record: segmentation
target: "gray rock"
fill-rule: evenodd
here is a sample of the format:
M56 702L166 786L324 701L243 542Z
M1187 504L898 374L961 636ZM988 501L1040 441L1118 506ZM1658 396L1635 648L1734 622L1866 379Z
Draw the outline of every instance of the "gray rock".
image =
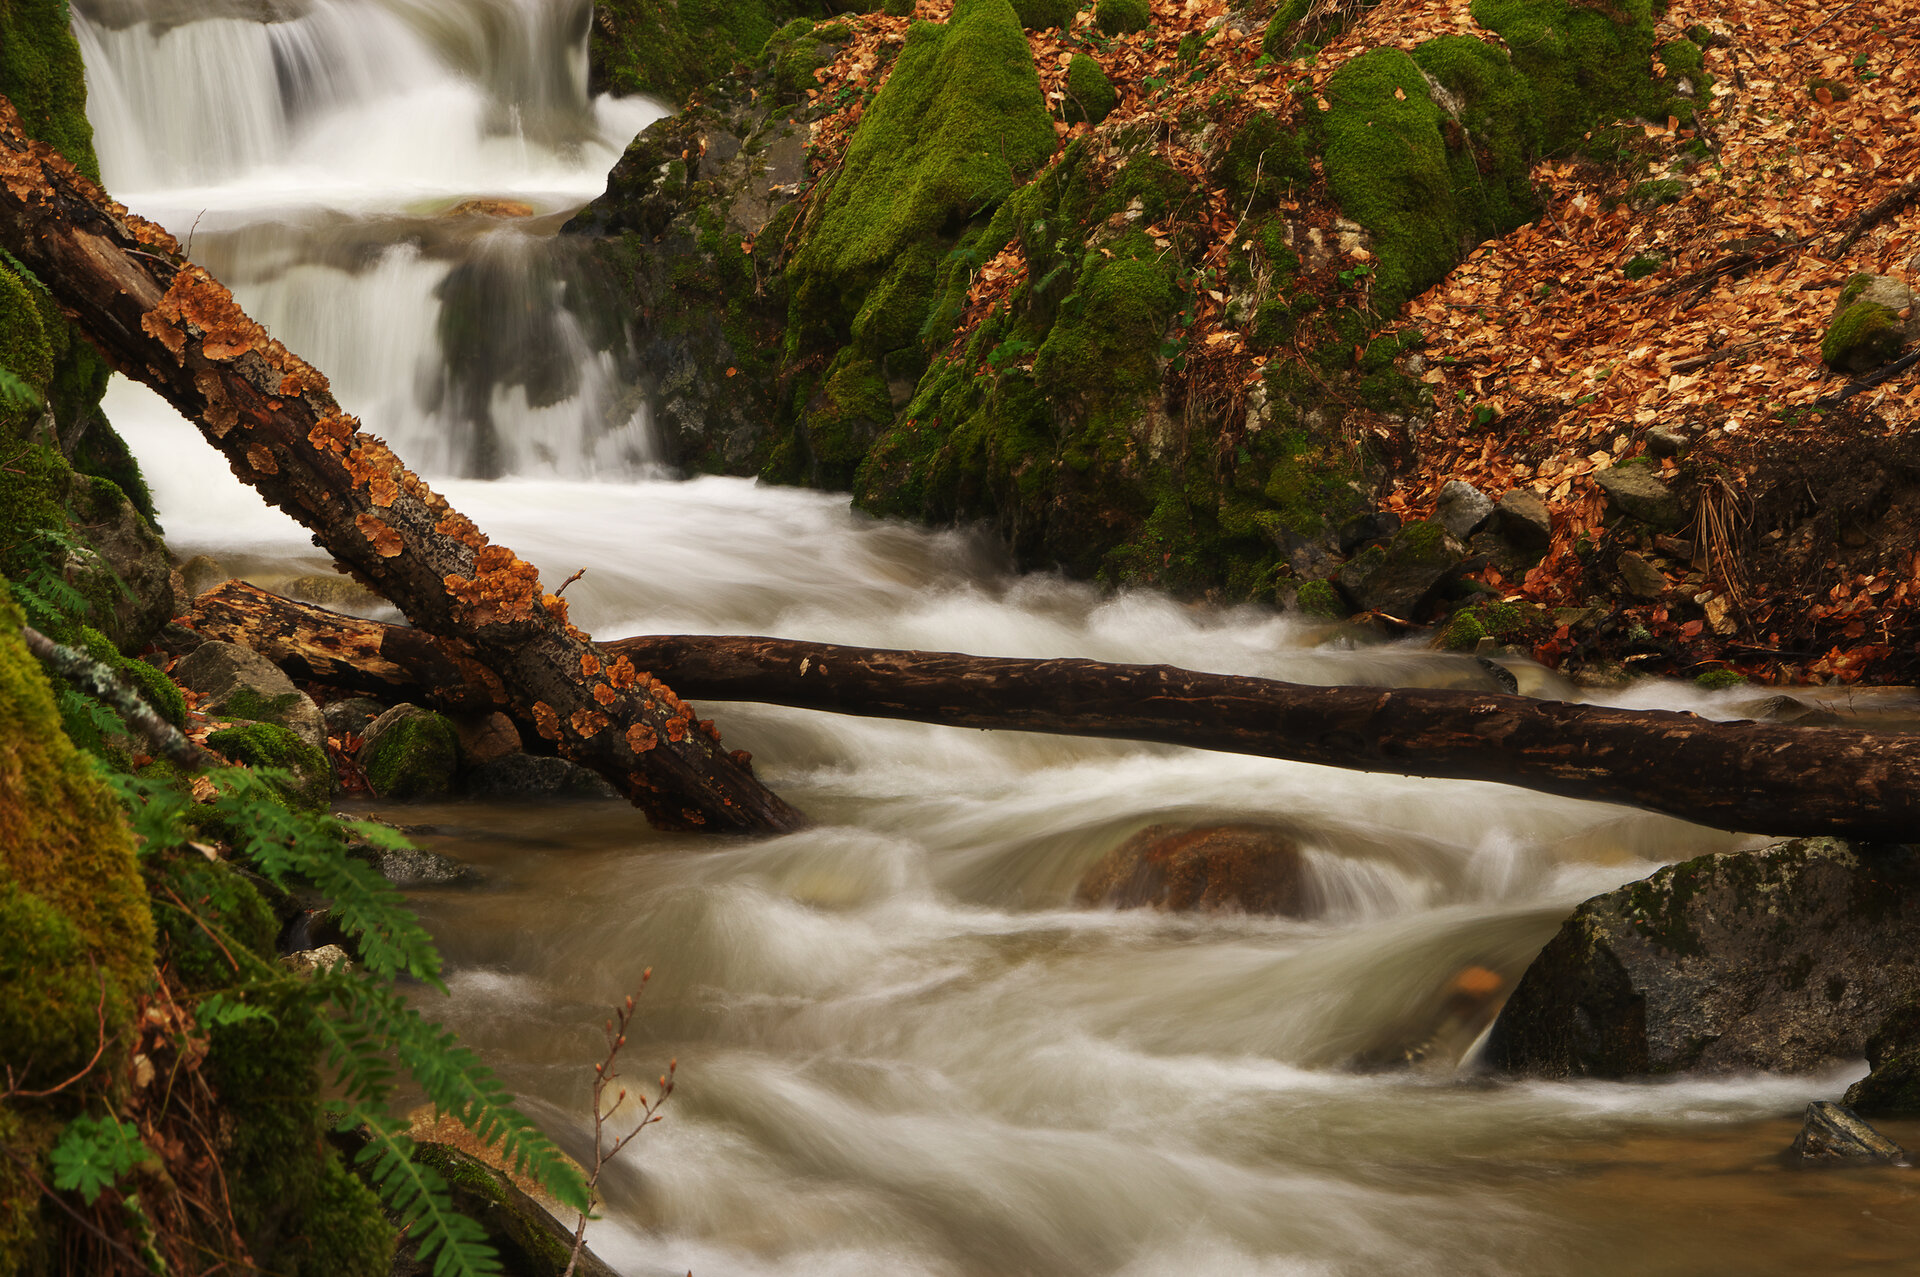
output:
M330 736L340 736L351 733L365 737L368 726L389 708L380 702L366 697L353 697L329 703L323 710L324 723Z
M591 770L557 757L521 753L508 755L473 769L463 778L466 794L475 797L497 799L572 797L591 798L618 798L617 794L604 778Z
M1827 1101L1809 1103L1802 1129L1789 1149L1789 1155L1802 1163L1880 1163L1903 1166L1909 1165L1905 1151L1847 1108Z
M1852 844L1836 839L1800 839L1752 852L1711 855L1673 866L1580 905L1529 967L1490 1035L1487 1058L1507 1071L1544 1076L1626 1077L1694 1071L1808 1071L1863 1054L1867 1039L1892 1013L1920 1002L1920 854L1907 847Z
M392 848L362 842L349 845L348 855L370 865L390 882L399 887L465 885L480 882L483 875L471 866L451 856L418 847Z
M1659 570L1639 554L1629 551L1619 554L1617 562L1618 569L1629 592L1637 597L1650 599L1662 596L1669 588L1670 582Z
M203 697L201 708L210 715L270 723L284 727L315 748L325 751L327 734L324 718L313 700L297 690L285 674L264 657L243 646L223 641L208 641L177 662L172 676L176 682Z
M291 952L279 958L279 965L301 978L309 978L314 975L339 970L343 973L352 971L352 963L347 952L338 945L328 944L315 948Z
M1664 427L1655 427L1647 432L1645 439L1647 453L1656 458L1662 458L1682 455L1687 450L1689 441L1683 433Z
M1651 473L1643 459L1636 458L1594 473L1594 478L1615 508L1628 516L1662 529L1676 528L1683 522L1684 514L1679 498L1660 480Z
M1842 1100L1848 1107L1871 1116L1920 1117L1920 1003L1897 1009L1867 1042L1865 1054L1871 1070L1868 1076L1850 1087Z
M1422 521L1405 526L1386 547L1370 546L1334 573L1333 582L1357 611L1376 611L1411 622L1465 556L1465 547L1439 524Z
M1452 480L1443 486L1438 496L1434 518L1457 539L1465 542L1492 517L1495 511L1495 503L1478 489L1461 480Z
M1340 525L1335 538L1341 555L1350 555L1369 544L1390 539L1402 526L1402 517L1391 511L1369 511L1354 516Z
M1503 495L1497 504L1497 527L1504 539L1520 550L1544 555L1550 545L1552 532L1551 515L1544 501L1535 493L1526 489L1514 489Z

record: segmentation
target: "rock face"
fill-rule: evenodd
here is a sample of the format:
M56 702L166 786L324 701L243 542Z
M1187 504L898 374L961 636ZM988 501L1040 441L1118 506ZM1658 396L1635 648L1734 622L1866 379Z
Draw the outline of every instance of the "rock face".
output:
M1872 1072L1847 1091L1843 1102L1849 1107L1871 1116L1920 1117L1920 1003L1898 1009L1866 1043L1866 1055Z
M296 689L289 678L266 658L241 645L219 641L204 643L178 662L173 672L174 681L202 696L201 708L212 715L275 724L291 731L310 746L324 751L327 733L324 718L312 700Z
M1249 913L1306 916L1314 906L1297 841L1283 829L1247 825L1230 825L1191 829L1155 825L1139 832L1115 849L1083 877L1076 894L1080 903L1124 908L1153 907L1166 910L1235 910Z
M1861 1054L1871 1033L1894 1011L1920 1002L1920 855L1909 848L1856 845L1832 839L1800 839L1750 853L1724 853L1686 862L1581 904L1528 969L1491 1032L1487 1058L1504 1070L1542 1076L1627 1077L1690 1071L1807 1070Z

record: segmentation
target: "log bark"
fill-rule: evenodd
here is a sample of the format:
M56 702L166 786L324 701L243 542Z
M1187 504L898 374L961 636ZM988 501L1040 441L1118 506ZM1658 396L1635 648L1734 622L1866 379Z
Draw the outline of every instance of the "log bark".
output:
M1568 797L1632 806L1719 828L1782 836L1831 835L1890 843L1920 838L1920 736L1748 722L1713 722L1688 713L1629 710L1461 691L1308 686L1158 666L868 649L759 637L646 636L602 644L607 659L625 658L702 700L753 701L826 711L969 727L1158 742L1381 773L1490 781ZM283 600L235 582L201 596L195 615L207 633L242 641L309 677L389 697L419 695L438 659L387 627ZM426 691L453 707L476 708L483 689Z
M236 475L302 523L362 583L395 602L418 628L435 636L465 683L484 685L568 757L604 775L658 826L719 831L782 832L804 823L801 814L755 780L664 684L643 677L628 661L607 660L568 619L565 601L544 592L536 569L487 537L338 406L323 376L272 338L239 308L226 288L184 257L172 235L118 206L49 147L29 140L12 105L0 97L0 243L47 286L63 309L115 367L158 391L228 458Z

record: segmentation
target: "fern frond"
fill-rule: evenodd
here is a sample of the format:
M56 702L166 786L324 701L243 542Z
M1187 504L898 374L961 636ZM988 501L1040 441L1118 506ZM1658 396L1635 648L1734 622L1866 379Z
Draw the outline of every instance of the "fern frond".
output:
M369 1139L355 1160L405 1231L418 1239L417 1259L431 1260L433 1277L496 1277L502 1268L479 1223L455 1211L447 1182L435 1169L412 1159L413 1145L402 1122L373 1112L351 1112L342 1127L360 1126Z
M361 961L371 974L389 979L404 973L445 993L438 951L399 891L371 866L346 856L343 826L330 818L291 810L280 804L269 783L276 775L268 770L236 770L218 775L216 808L231 817L240 835L236 850L282 888L292 887L291 878L303 878L329 899L339 924L357 939Z
M588 1207L589 1191L579 1167L513 1106L513 1099L490 1069L446 1028L424 1018L391 988L351 977L330 980L327 987L345 1023L367 1033L393 1051L439 1111L452 1115L486 1146L497 1146L501 1156L515 1171L532 1176L555 1201L583 1213Z

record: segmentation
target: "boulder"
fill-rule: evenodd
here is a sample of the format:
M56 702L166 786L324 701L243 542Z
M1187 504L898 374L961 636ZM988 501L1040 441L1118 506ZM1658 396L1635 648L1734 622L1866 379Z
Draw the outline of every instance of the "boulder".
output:
M1401 516L1391 511L1367 511L1352 516L1339 525L1335 538L1340 554L1349 556L1367 545L1388 540L1403 526Z
M1867 1077L1856 1083L1845 1093L1844 1102L1851 1109L1873 1116L1920 1117L1920 1004L1910 1004L1895 1011L1866 1043L1866 1055L1871 1071Z
M1649 599L1658 598L1668 591L1670 583L1664 574L1645 558L1637 553L1629 551L1618 555L1617 566L1627 590L1636 597Z
M1789 1157L1801 1163L1880 1163L1904 1166L1909 1164L1904 1150L1845 1107L1826 1101L1809 1103L1802 1129L1788 1150Z
M1084 875L1075 894L1080 904L1128 909L1149 906L1164 910L1223 910L1301 917L1313 912L1313 899L1297 839L1287 830L1257 825L1231 825L1191 828L1152 826L1130 837Z
M338 737L351 733L365 738L367 727L390 707L378 701L365 697L353 697L330 703L323 708L323 719L329 736Z
M1627 1077L1685 1072L1808 1071L1863 1054L1867 1039L1893 1012L1920 1002L1920 854L1905 846L1876 846L1815 837L1779 843L1758 851L1716 854L1676 865L1579 905L1528 969L1489 1036L1488 1059L1506 1071L1543 1076Z
M1654 476L1644 458L1635 458L1594 473L1594 479L1606 494L1610 504L1621 513L1661 529L1671 529L1680 526L1684 519L1684 511L1679 499L1664 482Z
M1497 504L1497 530L1504 539L1519 550L1544 556L1550 545L1552 530L1551 515L1544 501L1535 493L1526 489L1514 489L1503 495Z
M346 851L348 855L371 866L391 883L402 888L463 885L479 882L483 876L471 866L451 856L414 846L392 847L363 841L351 843Z
M452 723L444 716L411 704L400 704L388 710L367 727L356 761L372 790L378 797L406 802L446 796L451 792L458 764L458 737Z
M1892 277L1862 273L1852 276L1842 289L1821 346L1822 359L1830 368L1842 372L1866 372L1892 361L1907 343L1920 339L1920 311L1915 311L1913 294L1905 283Z
M1377 611L1404 620L1412 620L1465 556L1465 547L1438 523L1419 521L1404 526L1386 547L1370 546L1334 573L1333 581L1357 611Z
M548 798L618 798L617 794L602 776L564 758L517 753L510 754L474 768L464 776L464 791L471 797L498 799Z
M314 702L296 689L289 678L266 658L241 645L220 641L204 642L175 665L172 675L176 683L201 695L200 709L211 716L275 724L290 730L314 748L324 750L326 741L326 722Z
M287 773L288 780L275 786L294 809L321 813L327 809L333 790L333 769L326 753L290 730L269 722L241 722L206 737L207 747L227 758L254 768L270 768Z
M523 750L523 743L518 729L506 714L495 711L486 713L473 712L449 715L457 733L463 758L468 766L478 766Z
M1464 542L1492 518L1496 507L1492 500L1472 485L1460 480L1453 480L1445 484L1438 495L1434 517L1451 535Z

